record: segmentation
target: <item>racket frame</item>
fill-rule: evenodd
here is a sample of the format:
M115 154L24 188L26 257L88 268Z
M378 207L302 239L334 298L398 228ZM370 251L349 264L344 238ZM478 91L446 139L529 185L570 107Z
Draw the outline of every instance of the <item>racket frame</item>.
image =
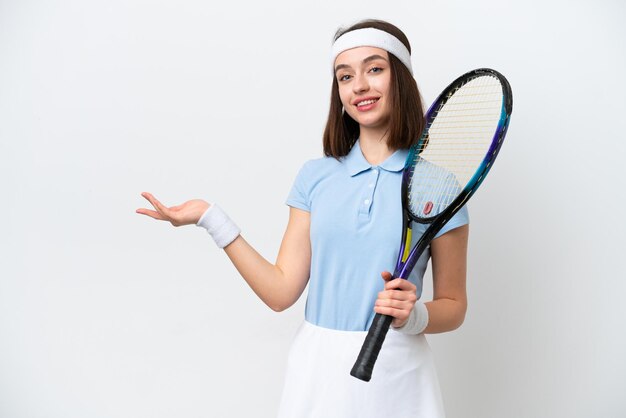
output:
M510 85L504 76L493 69L481 68L466 73L456 79L440 94L427 111L425 128L418 142L410 149L403 172L402 187L403 233L399 255L393 277L407 278L421 255L435 236L445 225L463 206L471 197L482 183L493 164L499 152L507 132L512 110L512 95ZM437 109L441 109L456 90L479 76L494 76L500 80L503 90L503 104L499 121L489 148L483 160L472 177L462 191L450 204L445 210L433 217L423 218L416 216L409 211L408 194L408 186L413 175L415 158L427 144L429 130L438 113ZM406 249L410 243L406 238L412 222L431 224L407 256Z

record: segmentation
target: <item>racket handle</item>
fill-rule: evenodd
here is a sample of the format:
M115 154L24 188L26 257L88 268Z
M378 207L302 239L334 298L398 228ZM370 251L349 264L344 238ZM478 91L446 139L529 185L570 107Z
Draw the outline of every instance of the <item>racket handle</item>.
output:
M367 335L357 359L350 373L353 376L364 381L369 382L371 378L373 369L379 353L387 333L394 317L377 313L370 327Z

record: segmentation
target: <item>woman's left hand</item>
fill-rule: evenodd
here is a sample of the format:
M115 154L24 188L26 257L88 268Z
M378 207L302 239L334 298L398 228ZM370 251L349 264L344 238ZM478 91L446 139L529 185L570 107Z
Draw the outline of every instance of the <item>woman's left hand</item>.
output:
M383 291L379 292L375 305L374 312L387 315L394 317L391 325L397 328L401 327L406 323L413 308L417 300L416 291L416 286L409 281L401 278L392 279L392 273L385 271L380 274L385 282L385 286Z

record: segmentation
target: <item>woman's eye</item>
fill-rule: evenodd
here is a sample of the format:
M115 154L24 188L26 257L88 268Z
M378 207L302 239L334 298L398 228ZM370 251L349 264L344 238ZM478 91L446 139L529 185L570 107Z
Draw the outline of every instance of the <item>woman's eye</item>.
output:
M370 73L371 72L377 73L382 71L383 69L379 67L373 67L370 69Z
M339 81L345 81L349 80L350 76L351 75L343 75L339 77Z

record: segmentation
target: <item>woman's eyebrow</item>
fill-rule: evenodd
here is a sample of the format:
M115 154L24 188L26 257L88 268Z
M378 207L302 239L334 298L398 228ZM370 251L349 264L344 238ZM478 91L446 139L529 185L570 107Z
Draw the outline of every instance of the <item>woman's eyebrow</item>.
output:
M381 59L387 62L387 59L380 55L376 54L368 57L362 60L363 65L364 64L368 63L377 59ZM345 68L351 68L350 65L346 64L340 64L335 67L335 72Z
M382 59L382 60L386 61L388 60L384 57L380 55L373 55L366 58L361 62L363 63L367 63L374 60L378 59Z

